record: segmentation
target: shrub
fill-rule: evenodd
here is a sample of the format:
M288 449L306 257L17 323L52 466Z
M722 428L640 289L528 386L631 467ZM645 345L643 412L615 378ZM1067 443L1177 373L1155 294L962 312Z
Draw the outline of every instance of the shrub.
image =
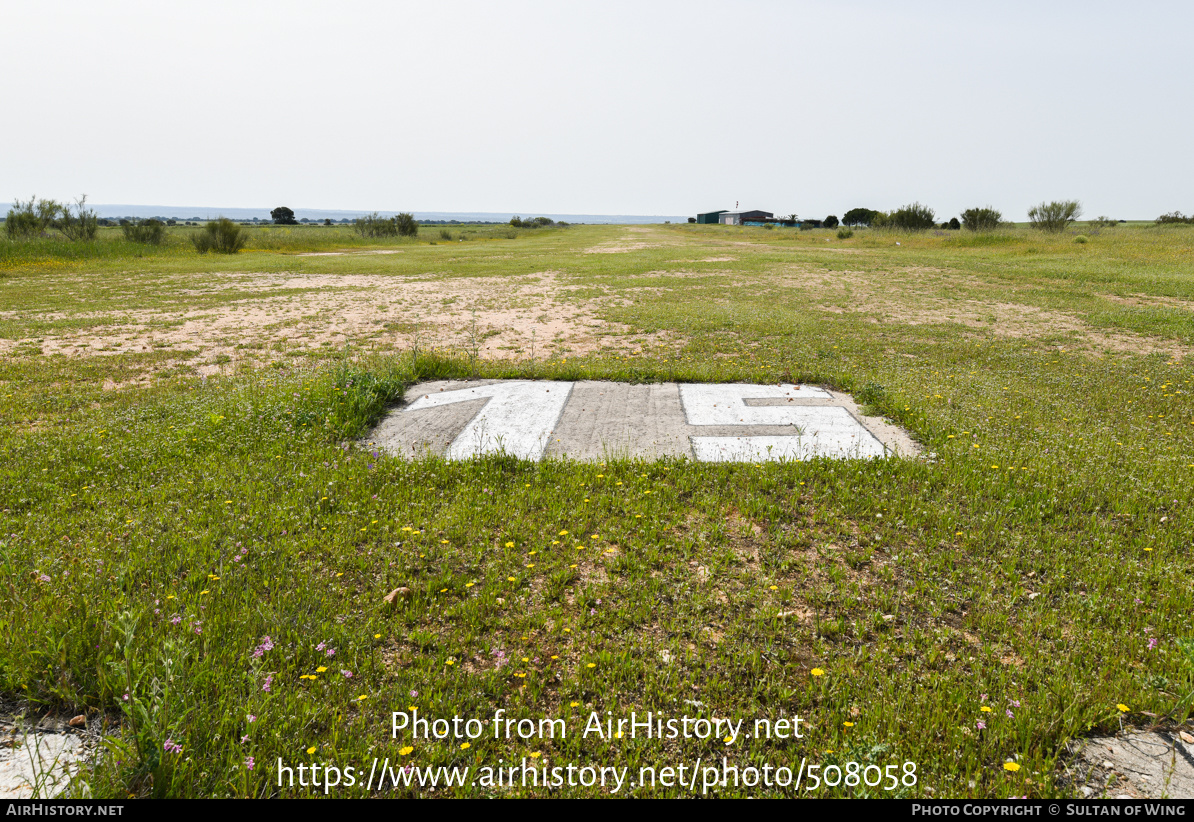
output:
M543 217L530 218L525 221L518 216L514 216L510 222L511 226L517 228L530 228L532 229L547 226L554 224L553 220L549 218Z
M398 232L401 236L416 236L419 228L418 224L411 213L399 213L394 219L397 226Z
M1088 242L1088 239L1086 235L1080 234L1074 237L1074 242L1080 244L1084 244Z
M87 209L85 205L87 197L84 195L75 201L74 211L68 206L61 207L58 218L53 225L68 239L74 241L89 241L94 240L98 230L98 217L94 210Z
M834 215L829 215L824 219L823 223L824 227L832 229L832 228L836 228L839 224L839 219Z
M962 226L971 231L992 231L998 227L1002 219L1002 212L990 207L983 207L979 208L969 208L962 213Z
M1114 227L1118 225L1118 221L1103 215L1101 215L1088 222L1090 226L1095 229L1110 228Z
M165 240L165 230L162 222L156 219L142 220L135 224L126 222L121 228L126 239L133 242L156 245L160 245Z
M248 233L244 231L235 223L227 218L221 217L214 221L208 222L202 230L191 235L191 240L198 252L202 254L210 251L215 253L234 254L244 247L248 238Z
M848 239L852 237L854 233L852 229L846 226L843 226L838 229L836 235L838 239Z
M848 226L871 226L876 215L880 214L880 212L865 208L853 208L845 213L842 219L843 223Z
M287 207L278 207L270 211L271 220L278 225L292 225L297 224L293 210Z
M452 236L451 232L447 229L441 229L439 233L441 239L448 241L452 241Z
M10 239L25 238L42 234L53 225L55 220L64 207L56 201L32 197L24 202L14 198L13 206L7 213L5 224L6 234Z
M888 223L890 227L906 231L921 231L936 226L935 212L930 208L917 202L902 207L891 213L888 219Z
M354 228L359 235L366 237L379 237L396 236L398 232L397 222L392 218L383 218L375 211L374 213L354 220Z
M961 224L956 216L951 218L948 223L948 228L951 230L960 230Z
M1178 210L1168 214L1164 214L1155 219L1155 225L1176 224L1194 224L1194 216L1186 217Z
M1065 230L1067 226L1081 215L1081 207L1079 201L1054 201L1046 203L1044 202L1029 209L1028 216L1033 227L1052 233L1059 233Z

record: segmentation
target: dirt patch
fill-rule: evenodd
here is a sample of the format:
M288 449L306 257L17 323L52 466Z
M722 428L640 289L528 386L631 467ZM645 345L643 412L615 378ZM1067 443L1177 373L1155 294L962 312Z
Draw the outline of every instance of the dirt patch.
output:
M1065 768L1064 780L1084 796L1132 799L1194 798L1194 723L1179 729L1143 731L1128 730L1116 736L1091 738L1071 744L1071 761Z
M192 296L231 291L250 291L259 294L222 305L181 311L145 310L103 314L117 323L38 337L41 353L74 357L160 350L184 350L198 355L190 359L199 374L212 375L243 361L264 362L276 358L278 351L319 349L354 344L373 348L407 350L417 343L420 350L473 351L487 359L549 358L586 355L603 349L630 350L652 341L645 335L630 336L629 327L600 319L597 312L618 301L610 298L576 299L554 270L525 276L439 279L411 276L238 273L206 275L212 284L185 292ZM0 353L12 353L24 340L0 340Z

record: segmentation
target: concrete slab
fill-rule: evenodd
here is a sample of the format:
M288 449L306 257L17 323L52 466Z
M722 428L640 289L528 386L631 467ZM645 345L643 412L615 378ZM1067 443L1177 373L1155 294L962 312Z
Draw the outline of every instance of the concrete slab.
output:
M878 418L864 416L849 396L816 386L789 385L578 382L513 380L495 381L430 381L410 388L407 402L387 415L367 438L373 445L406 458L432 454L454 460L505 452L523 459L561 458L583 461L601 461L617 458L650 459L681 457L704 461L771 461L815 458L867 459L893 455L912 456L920 452L906 432Z
M1155 798L1194 799L1194 722L1181 729L1144 731L1129 730L1117 736L1086 739L1076 745L1072 763L1067 768L1067 781L1084 796L1134 799Z

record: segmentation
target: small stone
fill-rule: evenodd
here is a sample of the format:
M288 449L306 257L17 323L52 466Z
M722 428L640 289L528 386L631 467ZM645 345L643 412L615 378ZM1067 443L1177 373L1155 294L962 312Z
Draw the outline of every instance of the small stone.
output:
M504 605L506 600L503 598L499 597L495 600L498 605Z
M1081 787L1081 792L1085 798L1089 798L1090 796L1094 794L1094 789L1087 785Z
M1184 731L1179 731L1179 737L1186 743L1194 746L1194 736Z
M85 715L78 715L69 720L68 725L74 728L85 728L87 724L87 720Z
M1114 769L1114 763L1109 760L1105 760L1102 764L1103 769L1112 770Z

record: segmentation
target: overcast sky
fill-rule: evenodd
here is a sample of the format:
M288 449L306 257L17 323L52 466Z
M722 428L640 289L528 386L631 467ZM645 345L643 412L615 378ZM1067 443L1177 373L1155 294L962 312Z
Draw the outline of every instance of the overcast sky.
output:
M52 4L4 2L0 16L0 48L5 68L0 118L0 200L35 195L66 199L85 192L93 202L246 207L685 215L719 208L748 207L817 218L861 205L885 210L920 200L946 219L969 206L990 204L1021 221L1030 205L1046 199L1080 199L1087 217L1150 218L1172 210L1194 211L1193 2L907 2L582 0L416 3L339 0L268 2L56 2Z

